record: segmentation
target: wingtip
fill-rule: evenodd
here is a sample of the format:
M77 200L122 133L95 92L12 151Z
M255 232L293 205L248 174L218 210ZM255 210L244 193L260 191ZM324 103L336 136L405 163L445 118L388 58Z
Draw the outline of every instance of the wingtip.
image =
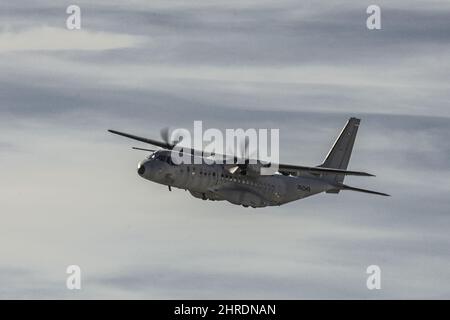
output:
M116 130L110 129L106 130L111 133L119 135L123 135L123 133Z
M364 172L359 172L360 174L358 175L370 177L375 177L376 175L370 173Z

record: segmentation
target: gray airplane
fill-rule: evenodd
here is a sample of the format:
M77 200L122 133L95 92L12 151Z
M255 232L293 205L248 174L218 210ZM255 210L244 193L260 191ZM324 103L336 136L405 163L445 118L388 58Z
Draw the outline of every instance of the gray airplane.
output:
M160 141L141 137L113 130L108 130L109 132L150 144L162 148L158 150L134 147L134 149L153 152L152 154L138 164L138 174L145 179L168 186L170 191L172 187L188 190L194 197L206 200L225 200L233 204L254 208L270 206L277 206L324 192L329 193L338 193L342 190L349 190L385 196L390 196L387 194L348 186L343 183L346 175L365 176L374 176L365 172L351 171L346 170L349 162L360 120L356 118L350 118L335 142L322 164L316 167L278 164L278 171L272 175L260 175L260 169L268 164L258 160L254 163L247 160L241 161L235 156L235 164L220 163L207 164L204 160L200 165L192 161L188 164L174 164L171 155L176 144L169 141L167 131L161 134L164 141ZM190 148L192 157L199 156ZM203 161L206 156L200 152Z

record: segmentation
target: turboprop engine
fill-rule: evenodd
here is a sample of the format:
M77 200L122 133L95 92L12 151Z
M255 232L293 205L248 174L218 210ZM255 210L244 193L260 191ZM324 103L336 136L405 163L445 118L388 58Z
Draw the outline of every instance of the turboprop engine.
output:
M227 165L227 170L233 174L237 174L244 175L251 177L256 177L261 175L264 174L263 169L265 169L270 168L271 164L269 163L259 161L259 160L255 163L250 163L250 161L246 160L246 163L241 164L237 164ZM274 172L270 173L273 174Z

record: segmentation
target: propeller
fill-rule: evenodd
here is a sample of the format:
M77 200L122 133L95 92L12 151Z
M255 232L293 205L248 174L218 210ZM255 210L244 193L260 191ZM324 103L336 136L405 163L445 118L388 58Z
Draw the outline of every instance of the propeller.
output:
M179 138L176 142L170 139L171 133L171 131L169 127L165 127L160 130L160 134L163 141L167 144L171 146L169 149L171 150L178 144L183 140L183 137L181 135Z
M249 150L249 137L247 136L246 135L244 139L238 139L237 155L235 155L234 150L230 154L234 157L234 161L236 165L228 169L233 175L239 168L238 172L242 175L247 175L247 169L251 158L258 155L257 154L257 150ZM244 163L237 163L239 157L239 159L244 159Z
M160 132L161 137L165 143L166 142L168 144L173 144L171 143L173 142L169 141L170 135L170 129L169 127L165 127L161 129Z

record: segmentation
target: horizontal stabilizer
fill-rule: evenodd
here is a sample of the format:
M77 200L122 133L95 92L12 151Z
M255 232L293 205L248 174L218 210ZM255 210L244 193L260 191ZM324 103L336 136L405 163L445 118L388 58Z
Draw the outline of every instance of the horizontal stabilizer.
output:
M340 186L339 184L339 189L342 190L348 190L360 192L366 193L379 195L384 196L391 196L388 194L379 192L365 189L357 188L342 184Z

